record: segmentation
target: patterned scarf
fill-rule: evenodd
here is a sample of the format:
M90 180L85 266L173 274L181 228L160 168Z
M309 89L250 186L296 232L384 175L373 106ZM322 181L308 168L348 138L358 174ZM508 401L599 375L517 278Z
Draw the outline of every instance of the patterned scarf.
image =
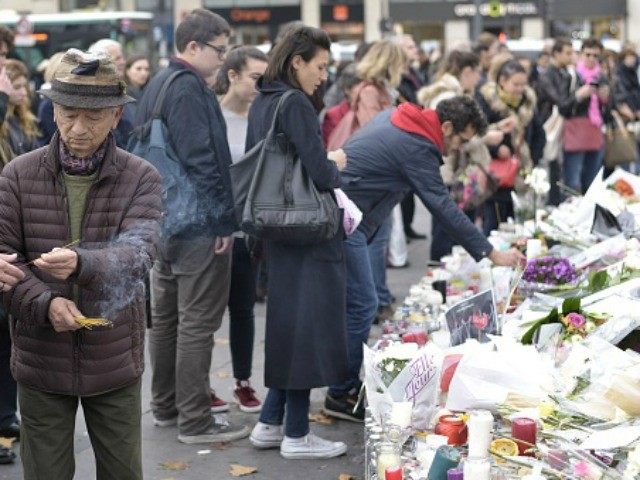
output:
M61 166L65 172L70 175L75 175L88 176L94 174L99 168L105 155L106 150L109 142L109 137L108 137L93 154L87 157L79 157L70 152L62 140L59 141L59 154Z

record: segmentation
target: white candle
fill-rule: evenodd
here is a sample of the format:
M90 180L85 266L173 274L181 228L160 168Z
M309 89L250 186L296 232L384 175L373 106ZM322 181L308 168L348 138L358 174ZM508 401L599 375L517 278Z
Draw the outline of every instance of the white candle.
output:
M542 241L539 239L528 239L526 246L526 253L527 259L530 259L540 257L542 254Z
M463 471L464 480L490 480L490 469L491 465L489 460L485 459L477 460L471 459L467 459L464 464Z
M389 452L383 452L378 455L376 460L377 464L378 479L385 479L385 470L389 467L395 467L400 466L401 460L399 453Z
M413 407L413 402L394 402L391 409L390 416L390 423L394 425L400 426L402 428L408 428L411 424L412 411Z
M477 410L471 412L468 424L468 443L469 457L482 459L487 458L489 449L492 439L493 424L494 420L492 415L489 411L483 410Z

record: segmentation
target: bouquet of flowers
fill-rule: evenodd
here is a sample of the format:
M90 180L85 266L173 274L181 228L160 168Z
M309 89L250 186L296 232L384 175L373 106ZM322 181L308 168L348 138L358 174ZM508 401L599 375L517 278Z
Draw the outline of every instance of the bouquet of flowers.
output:
M529 259L521 280L539 290L543 290L562 289L566 287L574 288L579 278L578 272L567 258L546 256L548 257Z
M590 312L586 312L581 309L581 299L574 297L564 299L561 310L555 308L545 317L534 322L527 332L522 336L521 341L524 344L532 344L536 332L544 325L556 323L561 324L562 328L561 339L562 343L574 343L583 340L586 336L595 331L597 327L605 323L609 319L608 315Z

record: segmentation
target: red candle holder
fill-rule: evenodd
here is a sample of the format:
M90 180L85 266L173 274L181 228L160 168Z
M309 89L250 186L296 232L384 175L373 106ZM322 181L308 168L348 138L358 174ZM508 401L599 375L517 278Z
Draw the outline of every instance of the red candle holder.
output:
M536 445L537 435L537 424L533 419L527 418L517 418L512 420L512 436L518 445L519 455L524 456L534 456L532 448Z

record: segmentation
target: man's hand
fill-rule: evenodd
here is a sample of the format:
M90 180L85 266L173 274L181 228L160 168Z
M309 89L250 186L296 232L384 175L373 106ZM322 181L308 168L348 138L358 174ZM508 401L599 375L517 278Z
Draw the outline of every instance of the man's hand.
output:
M214 255L224 255L230 252L232 248L234 239L231 235L227 237L216 237L214 247Z
M576 90L575 94L577 101L581 101L589 97L596 92L596 90L594 86L588 84L582 86Z
M499 251L494 249L489 255L489 259L497 266L507 266L514 267L519 266L523 269L526 265L526 257L518 250L513 248L508 251L504 252Z
M342 170L346 167L347 163L347 158L346 154L343 149L339 149L327 153L327 158L335 163L338 169Z
M51 252L42 254L40 258L34 261L34 265L39 269L48 273L54 277L61 280L65 280L76 271L78 263L78 255L74 250L68 249L54 248Z
M597 95L599 99L602 103L607 103L611 92L609 85L603 84L604 85L600 85L597 89Z
M76 323L76 318L83 316L75 304L75 303L67 299L60 297L56 297L50 302L48 314L49 319L56 332L74 331L83 327Z
M17 255L15 254L10 255L0 254L0 292L6 292L10 290L20 281L24 278L25 274L18 268L10 264L15 262Z

